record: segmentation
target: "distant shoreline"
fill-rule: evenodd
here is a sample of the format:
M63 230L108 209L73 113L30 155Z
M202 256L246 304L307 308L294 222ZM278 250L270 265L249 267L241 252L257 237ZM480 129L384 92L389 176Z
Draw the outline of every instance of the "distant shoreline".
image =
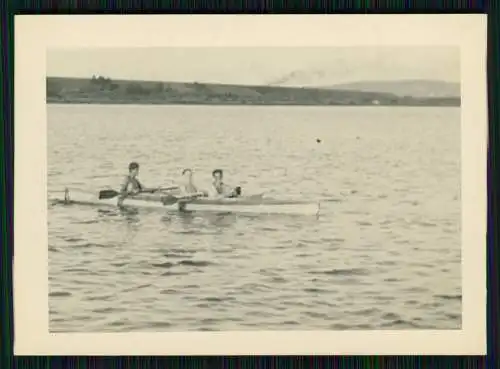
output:
M400 96L391 93L313 88L258 86L191 83L157 82L146 81L114 80L101 77L89 79L53 77L46 77L47 104L54 104L139 105L216 105L235 106L239 105L280 106L381 106L460 107L461 103L460 97L422 97Z
M65 105L69 106L73 105L78 106L76 105L86 106L84 105L109 106L180 106L231 106L235 107L240 106L265 106L288 107L343 107L347 108L364 107L400 107L402 108L407 107L448 108L460 108L460 105L437 105L404 105L400 104L396 105L383 105L361 104L356 105L354 104L345 105L337 104L305 104L295 103L291 104L281 103L256 104L234 103L221 102L217 103L189 102L139 102L135 101L127 102L114 101L110 100L102 101L68 101L70 100L62 101L50 99L46 101L46 105Z

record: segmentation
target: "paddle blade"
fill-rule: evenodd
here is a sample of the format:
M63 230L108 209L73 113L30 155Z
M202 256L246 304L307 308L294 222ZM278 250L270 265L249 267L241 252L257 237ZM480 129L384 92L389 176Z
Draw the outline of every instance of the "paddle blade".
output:
M202 197L205 195L202 193L195 193L197 194L193 194L182 196L166 195L161 198L163 205L168 206L168 205L172 205L180 201L187 202L188 202L197 198Z
M110 199L115 197L119 195L119 194L117 191L113 190L101 190L99 193L99 199L101 200L106 199Z
M166 206L175 204L178 200L178 198L172 195L165 195L167 196L162 196L161 199L162 204Z

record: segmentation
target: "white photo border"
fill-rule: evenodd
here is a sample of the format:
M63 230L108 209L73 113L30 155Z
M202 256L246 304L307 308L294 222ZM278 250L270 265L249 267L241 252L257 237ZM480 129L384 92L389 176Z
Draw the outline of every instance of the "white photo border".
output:
M15 355L335 355L390 355L413 354L480 355L486 353L486 159L487 137L486 42L486 15L453 15L282 15L28 15L15 16L15 106L14 277ZM159 47L300 47L385 46L456 46L460 48L462 99L461 117L462 253L462 330L382 331L295 331L156 333L49 333L48 298L47 174L46 50L64 48Z

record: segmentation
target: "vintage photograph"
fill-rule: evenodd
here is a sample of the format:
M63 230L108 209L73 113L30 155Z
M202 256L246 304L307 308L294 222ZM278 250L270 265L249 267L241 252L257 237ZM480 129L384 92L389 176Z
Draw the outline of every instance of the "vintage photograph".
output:
M461 96L460 49L455 46L400 46L304 47L182 47L50 49L46 56L49 325L50 332L126 332L287 330L383 330L462 329L461 242Z
M486 17L478 15L282 16L67 16L24 16L16 18L15 80L14 303L16 355L475 355L486 351L486 160L487 154Z

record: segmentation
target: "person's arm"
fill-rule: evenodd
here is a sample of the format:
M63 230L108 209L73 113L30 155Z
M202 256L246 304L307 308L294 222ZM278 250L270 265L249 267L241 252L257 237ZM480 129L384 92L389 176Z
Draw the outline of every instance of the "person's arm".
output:
M129 182L129 178L127 175L124 179L120 188L120 193L118 197L118 206L121 206L123 202L123 200L127 197L128 193L127 189L128 189Z
M182 185L180 186L179 187L181 196L187 196L189 194L187 186L183 185Z
M143 192L149 193L153 193L153 192L157 191L157 188L150 188L146 187L136 178L137 183L138 183L140 188L139 190L134 192L134 194L137 194Z
M192 189L194 194L203 194L203 197L208 197L209 195L209 191L203 190L194 185L192 185Z
M140 191L136 192L138 193L142 192L151 193L157 192L160 188L161 187L155 188L151 188L145 187L142 183L137 180L140 186Z
M138 178L135 178L136 181L139 187L138 189L134 191L134 194L137 194L141 192L149 192L147 191L148 189L144 186L143 186L141 182L140 182Z
M120 187L120 194L125 194L125 196L128 192L128 188L130 180L128 176L125 176L122 183Z
M232 197L234 194L234 189L230 186L226 184L223 184L223 193L220 195L225 198L230 197Z
M209 196L212 198L219 198L221 196L218 192L213 184L210 187L210 188L208 192L209 192Z

